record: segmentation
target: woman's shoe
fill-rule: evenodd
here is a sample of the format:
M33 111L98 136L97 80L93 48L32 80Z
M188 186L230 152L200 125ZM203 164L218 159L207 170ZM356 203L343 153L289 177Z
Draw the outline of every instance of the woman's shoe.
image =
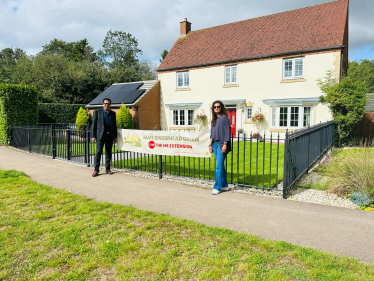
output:
M214 195L218 195L220 192L220 190L214 189L213 188L212 194Z

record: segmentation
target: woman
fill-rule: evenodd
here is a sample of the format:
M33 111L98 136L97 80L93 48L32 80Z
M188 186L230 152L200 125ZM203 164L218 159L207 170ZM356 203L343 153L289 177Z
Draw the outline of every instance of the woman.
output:
M218 100L213 103L212 108L211 135L210 137L209 150L210 153L214 153L216 161L216 167L215 182L213 188L212 195L218 195L221 191L225 191L229 190L228 186L226 173L224 163L226 156L231 150L230 134L231 130L230 121L227 115L225 107L221 101Z

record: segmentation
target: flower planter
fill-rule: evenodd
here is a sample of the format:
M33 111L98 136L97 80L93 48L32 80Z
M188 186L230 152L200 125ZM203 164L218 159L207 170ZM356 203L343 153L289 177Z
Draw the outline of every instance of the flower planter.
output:
M254 142L261 142L264 140L261 138L251 138L251 141Z

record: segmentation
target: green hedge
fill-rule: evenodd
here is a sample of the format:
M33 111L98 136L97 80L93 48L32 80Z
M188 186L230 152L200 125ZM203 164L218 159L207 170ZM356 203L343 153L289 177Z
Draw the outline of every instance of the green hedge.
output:
M38 123L69 123L74 124L76 120L77 114L80 108L87 106L84 104L66 104L46 103L39 103L39 118Z
M9 144L11 137L11 125L36 125L38 121L38 98L39 94L33 86L27 85L4 84L0 84L0 144Z

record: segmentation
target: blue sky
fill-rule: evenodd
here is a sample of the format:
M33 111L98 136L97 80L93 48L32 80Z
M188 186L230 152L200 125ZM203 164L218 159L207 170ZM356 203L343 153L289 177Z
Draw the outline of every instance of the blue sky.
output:
M131 0L108 0L104 1L88 0L0 0L0 49L8 47L16 47L24 49L28 54L36 54L41 50L43 45L48 44L52 39L57 38L69 42L87 38L90 44L97 51L101 46L106 33L109 29L120 30L130 33L139 40L139 47L144 51L141 60L150 60L157 63L163 49L169 50L179 36L179 23L186 17L192 24L192 31L208 27L285 11L328 2L321 0L230 0L191 0L187 1L181 0ZM374 59L374 0L351 0L349 16L349 60Z

